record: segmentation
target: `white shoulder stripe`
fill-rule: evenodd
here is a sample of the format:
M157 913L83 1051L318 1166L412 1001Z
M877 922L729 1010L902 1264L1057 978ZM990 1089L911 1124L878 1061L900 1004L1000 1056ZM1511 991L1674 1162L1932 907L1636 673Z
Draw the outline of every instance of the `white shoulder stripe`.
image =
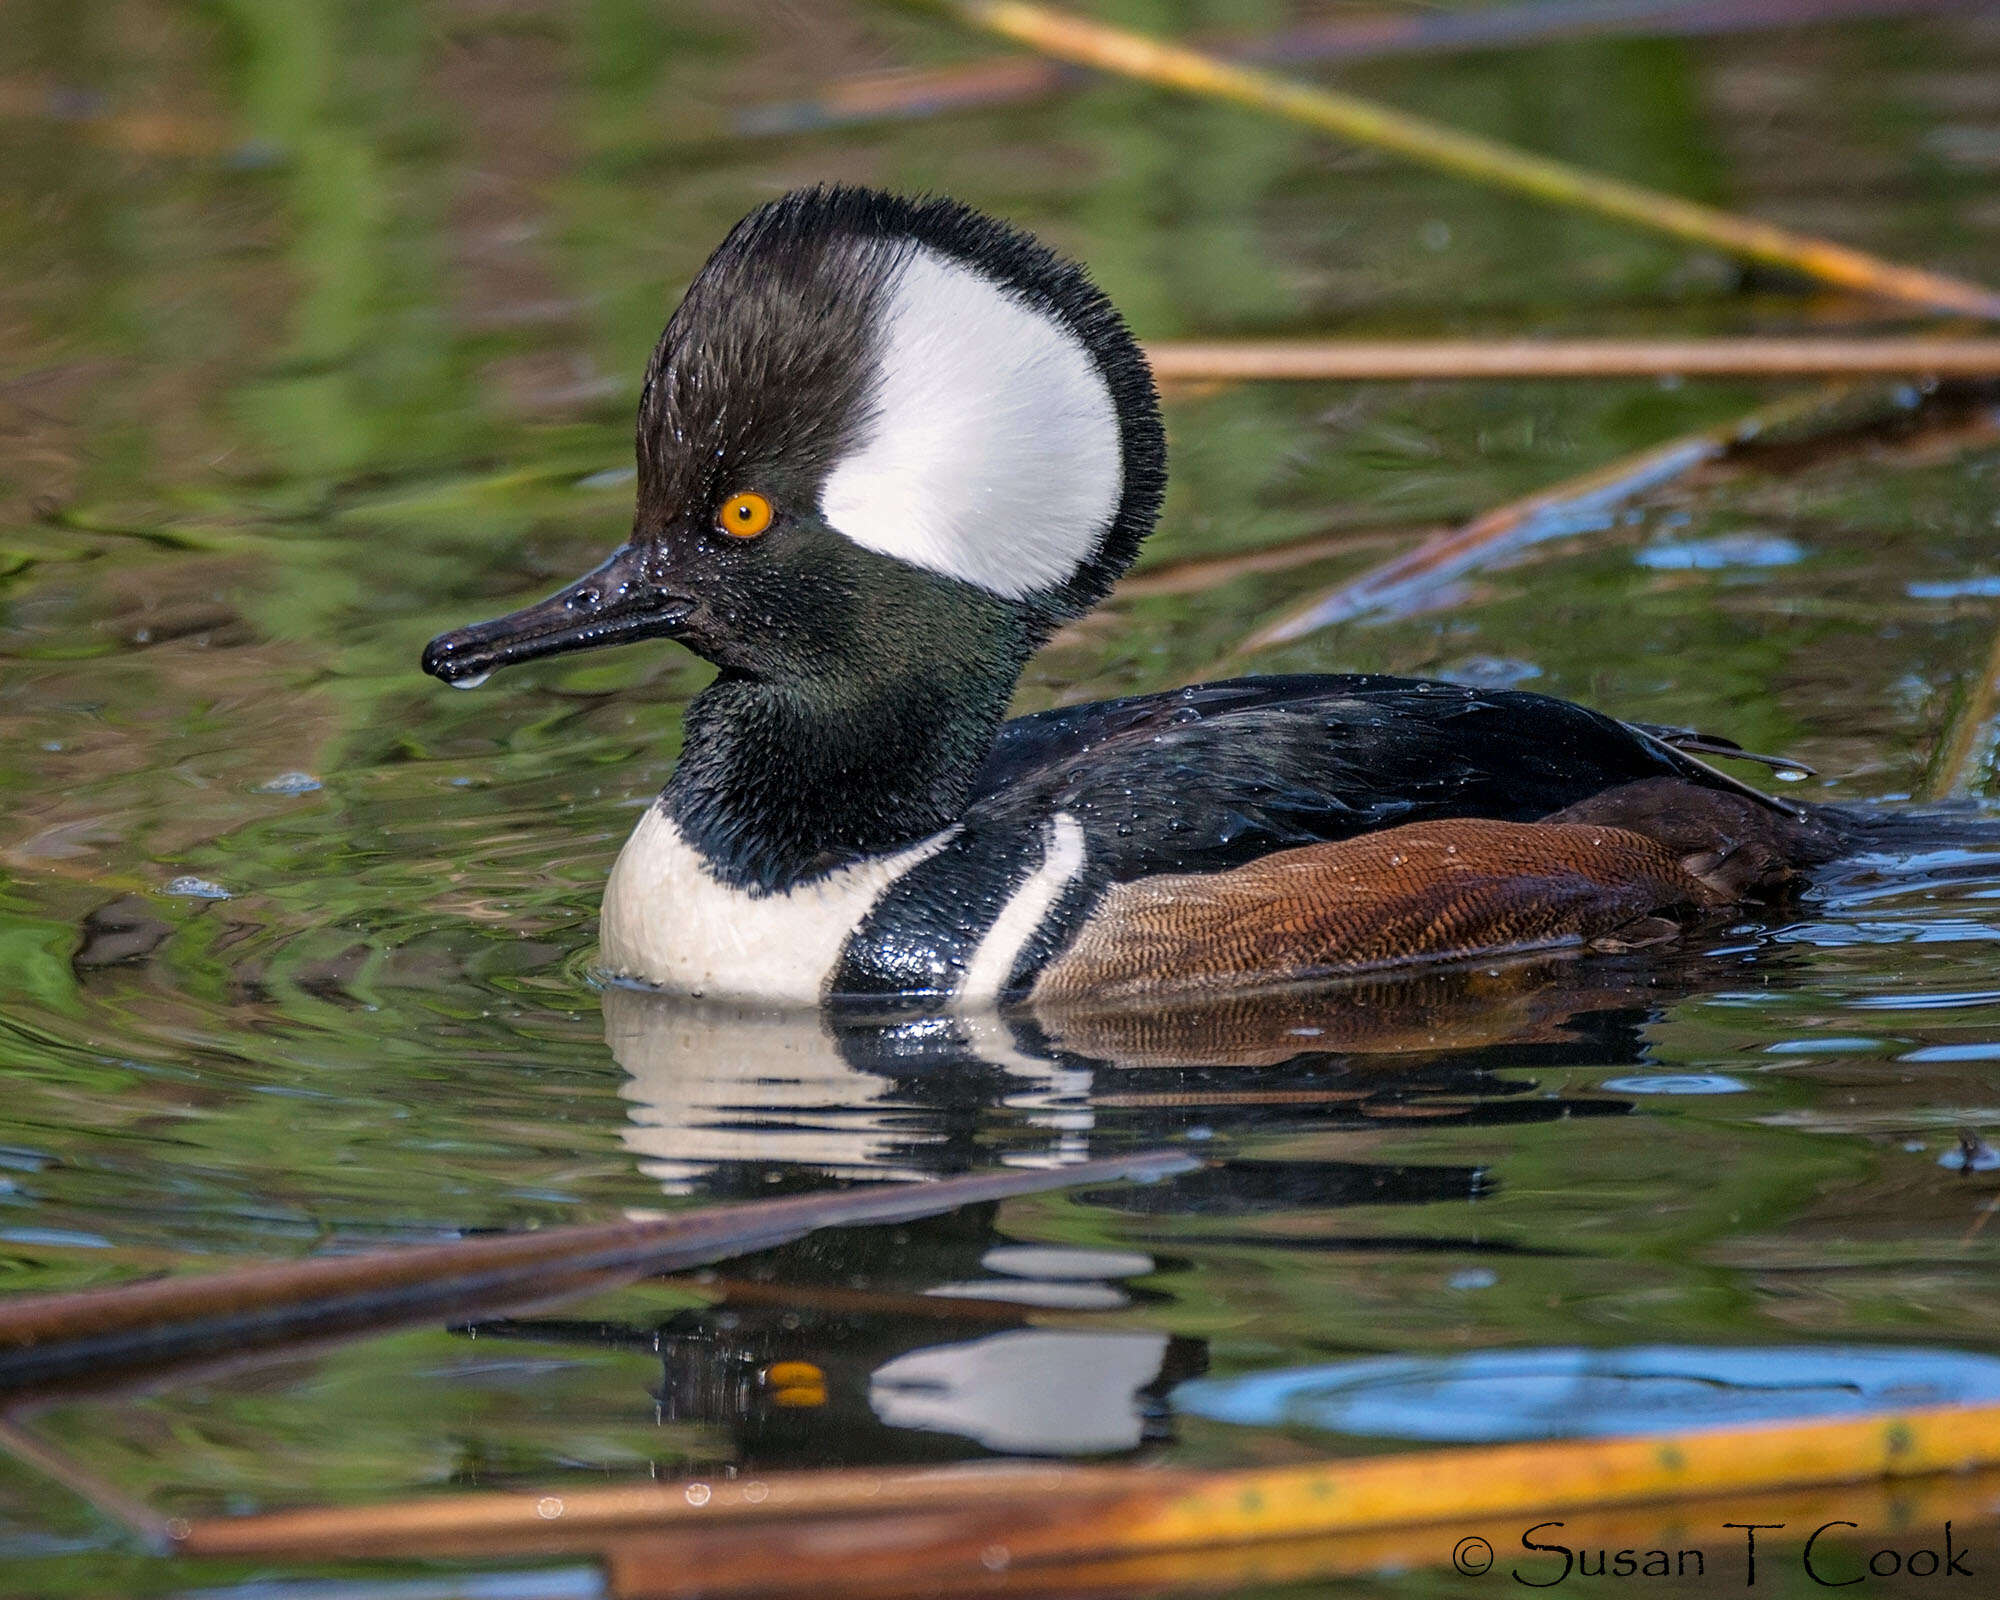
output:
M858 450L835 465L822 490L821 510L829 525L859 545L1015 599L1065 581L1096 552L1117 512L1124 475L1116 409L1101 370L1072 330L965 266L918 247L896 268L882 298L872 420Z
M1055 905L1060 896L1081 873L1087 856L1083 829L1074 817L1062 812L1044 827L1044 860L1008 900L975 951L957 996L960 1001L985 1001L998 997L1022 951Z

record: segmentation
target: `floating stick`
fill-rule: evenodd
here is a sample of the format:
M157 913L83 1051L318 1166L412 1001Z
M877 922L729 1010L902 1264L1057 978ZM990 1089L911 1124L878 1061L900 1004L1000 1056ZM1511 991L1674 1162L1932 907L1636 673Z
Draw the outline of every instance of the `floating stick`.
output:
M157 1549L170 1544L175 1528L171 1520L68 1456L60 1448L34 1435L11 1416L0 1415L0 1449L22 1464L31 1467L94 1508L111 1521L122 1524Z
M1521 1547L1522 1522L1419 1526L1130 1554L1079 1553L1014 1563L1005 1506L983 1521L965 1517L953 1531L934 1523L914 1543L905 1526L886 1518L801 1523L782 1529L713 1529L615 1542L608 1551L612 1593L624 1600L690 1596L810 1596L815 1600L967 1600L974 1596L1004 1597L1215 1593L1233 1595L1341 1576L1373 1577L1453 1564L1472 1576L1493 1551L1485 1579L1515 1592L1514 1572L1530 1583L1559 1583L1562 1557ZM1761 1525L1760 1556L1787 1542L1796 1547L1824 1524L1832 1535L1814 1548L1814 1573L1838 1585L1864 1572L1860 1555L1887 1533L1900 1545L1941 1548L1945 1522L1958 1522L1957 1548L1985 1539L2000 1492L2000 1474L1990 1471L1775 1494L1692 1499L1638 1507L1560 1512L1563 1526L1537 1536L1580 1551L1671 1551L1672 1575L1685 1581L1703 1577L1708 1563L1740 1573L1746 1552L1744 1523ZM840 1539L838 1561L825 1560L831 1540Z
M916 1471L850 1470L743 1476L682 1483L443 1496L375 1506L335 1507L196 1521L172 1529L179 1549L204 1556L313 1557L618 1547L642 1534L741 1527L751 1535L738 1554L774 1536L774 1526L821 1518L891 1518L905 1570L933 1572L917 1553L926 1540L922 1519L936 1519L937 1544L961 1547L966 1525L1007 1528L986 1563L1015 1568L1034 1562L1216 1546L1516 1516L1957 1472L2000 1464L2000 1406L1986 1405L1611 1438L1420 1451L1265 1468L1213 1470L1007 1465ZM849 1534L831 1532L817 1541L829 1551L855 1543ZM718 1575L704 1562L702 1583Z
M1349 94L1319 87L1021 0L918 0L959 20L1061 59L1276 115L1469 178L1634 224L1750 260L1790 269L1829 283L1936 311L1968 313L1987 320L2000 315L2000 294L1970 281L1891 263L1858 250L1601 175Z
M1438 536L1335 587L1252 635L1233 655L1245 654L1374 612L1412 610L1450 581L1499 558L1542 541L1605 527L1622 505L1771 430L1841 403L1852 389L1838 387L1779 400L1735 421L1662 444L1481 515L1460 528Z
M1436 527L1364 527L1356 526L1220 556L1199 556L1164 562L1121 580L1114 593L1123 600L1189 593L1205 593L1220 584L1251 575L1281 572L1359 550L1407 546L1413 537L1436 534Z
M1485 1558L1478 1540L1489 1540L1494 1553L1487 1580L1515 1592L1514 1571L1533 1583L1559 1581L1561 1558L1520 1548L1521 1526L1417 1527L1124 1555L1090 1554L1013 1564L1002 1511L981 1531L943 1548L934 1533L917 1549L886 1519L763 1531L753 1550L748 1540L656 1535L615 1545L608 1551L612 1593L624 1600L689 1595L813 1596L813 1600L963 1600L976 1596L1000 1597L1215 1593L1233 1595L1343 1576L1374 1577L1463 1562L1469 1576ZM1863 1572L1854 1542L1889 1534L1906 1547L1919 1541L1936 1549L1947 1520L1985 1530L2000 1492L2000 1475L1991 1471L1788 1494L1693 1500L1649 1507L1563 1513L1563 1529L1542 1531L1574 1550L1671 1551L1676 1578L1704 1577L1707 1562L1741 1572L1745 1534L1726 1525L1764 1524L1760 1555L1788 1536L1768 1526L1786 1522L1795 1546L1822 1524L1846 1538L1847 1551L1823 1539L1814 1552L1814 1571L1837 1583ZM849 1534L836 1563L824 1560L827 1537Z
M94 1290L17 1297L0 1302L0 1388L18 1388L82 1372L156 1362L447 1316L464 1317L527 1303L542 1304L651 1273L682 1269L779 1245L821 1228L895 1222L941 1214L975 1202L1010 1198L1091 1183L1156 1179L1200 1166L1183 1152L1155 1152L1049 1169L1011 1171L695 1209L643 1220L474 1237L453 1243L257 1265Z
M1931 338L1826 339L1753 337L1685 340L1324 341L1156 342L1145 349L1156 378L1163 383L1257 381L1404 381L1488 379L1776 378L1888 376L1971 378L2000 376L2000 340Z

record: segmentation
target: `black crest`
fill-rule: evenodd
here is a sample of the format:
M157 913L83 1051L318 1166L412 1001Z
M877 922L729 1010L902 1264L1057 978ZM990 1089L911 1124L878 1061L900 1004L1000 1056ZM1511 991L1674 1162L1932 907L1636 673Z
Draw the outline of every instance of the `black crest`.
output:
M824 186L794 191L751 212L731 231L695 280L657 345L646 375L639 414L640 520L713 498L714 486L731 472L784 460L824 472L856 442L872 361L871 334L878 299L908 250L920 246L964 265L1072 331L1108 384L1117 418L1122 460L1122 499L1098 550L1066 582L1029 599L1051 625L1095 606L1131 561L1157 518L1166 480L1165 442L1151 372L1122 317L1081 268L1017 229L943 196L908 198L856 187Z

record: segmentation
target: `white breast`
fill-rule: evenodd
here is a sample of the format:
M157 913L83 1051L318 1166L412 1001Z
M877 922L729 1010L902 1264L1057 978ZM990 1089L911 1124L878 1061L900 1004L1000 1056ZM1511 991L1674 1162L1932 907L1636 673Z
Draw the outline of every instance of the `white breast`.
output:
M619 976L690 994L768 1002L815 1004L821 999L849 936L896 878L941 848L950 835L943 832L894 855L868 859L785 893L758 895L721 883L658 806L648 807L613 867L601 909L600 944L604 966Z

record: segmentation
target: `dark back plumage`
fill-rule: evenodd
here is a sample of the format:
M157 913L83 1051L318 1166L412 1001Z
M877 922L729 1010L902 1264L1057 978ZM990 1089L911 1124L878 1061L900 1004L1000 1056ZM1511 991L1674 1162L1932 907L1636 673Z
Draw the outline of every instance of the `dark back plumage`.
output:
M957 836L892 886L851 942L835 988L857 995L949 989L1005 902L1042 860L1044 827L1058 812L1074 818L1084 831L1087 865L1022 951L1012 980L1018 988L1073 935L1108 887L1157 874L1224 871L1278 850L1350 838L1406 823L1456 818L1533 822L1625 784L1666 776L1719 786L1724 781L1615 719L1565 701L1526 692L1369 675L1247 677L1040 713L1005 723L981 771Z

